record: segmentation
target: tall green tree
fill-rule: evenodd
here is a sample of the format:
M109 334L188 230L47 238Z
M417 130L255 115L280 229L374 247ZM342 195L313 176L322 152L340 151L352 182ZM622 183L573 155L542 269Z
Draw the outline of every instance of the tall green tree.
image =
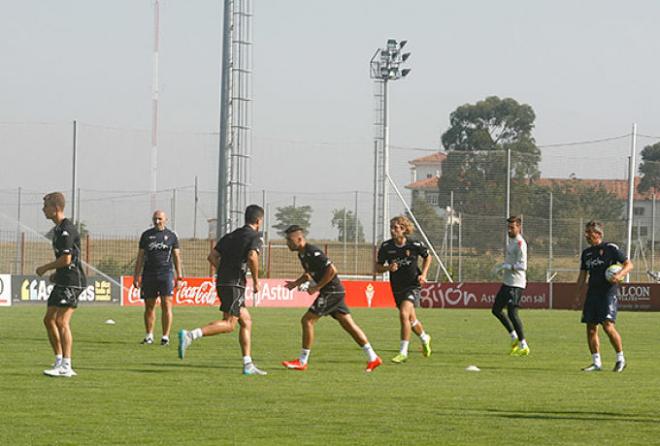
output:
M454 192L455 205L467 206L471 204L476 209L462 209L466 212L475 211L489 215L499 215L504 203L499 192L504 190L507 176L506 167L506 150L511 149L512 178L519 181L535 179L540 176L538 165L542 156L531 133L534 127L535 114L531 106L519 103L511 98L500 99L494 95L474 104L466 104L459 107L450 115L450 127L442 136L442 143L449 155L443 163L442 179L439 183L441 203L448 204L450 191ZM490 214L497 209L496 214ZM473 199L481 196L480 200Z
M279 235L283 237L285 229L290 226L295 224L303 228L307 233L309 229L312 210L311 206L301 206L289 205L291 206L277 207L275 217L277 224L273 225Z
M338 235L337 239L340 241L355 241L356 231L357 229L357 234L358 242L363 243L365 240L363 225L353 211L345 209L333 209L333 217L331 221L332 227L336 227L338 230Z
M641 179L638 185L638 191L641 193L645 193L651 191L655 194L660 188L660 142L652 145L647 146L642 150L641 155L642 161L639 168Z

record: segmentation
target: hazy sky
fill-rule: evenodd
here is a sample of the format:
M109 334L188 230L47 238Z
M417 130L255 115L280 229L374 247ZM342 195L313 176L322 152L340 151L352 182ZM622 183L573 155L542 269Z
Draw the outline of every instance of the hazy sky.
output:
M254 139L252 171L253 201L261 199L261 190L268 190L273 207L288 203L293 192L301 194L296 202L317 208L311 229L319 236L330 236L328 209L354 205L350 191L362 191L360 217L370 226L371 205L368 194L372 187L373 92L367 64L373 52L389 38L408 39L410 77L393 83L391 91L391 143L397 147L437 149L451 111L463 103L473 103L491 94L530 104L537 114L535 137L539 144L597 139L626 134L634 121L644 135L660 135L658 88L660 38L658 1L497 1L276 0L254 0ZM70 190L70 120L81 120L80 187L91 191L144 191L149 189L149 128L151 120L153 1L147 0L42 0L0 1L0 151L0 191L21 188L37 192L53 189ZM218 131L222 8L221 0L162 0L160 69L162 150L159 161L159 189L190 186L196 174L206 195L204 214L214 215L218 144L209 133ZM545 175L566 176L586 162L588 146L544 152ZM96 211L82 220L94 221L97 230L110 232L113 223L118 231L149 225L149 207L118 216L123 223L100 221L101 208L86 207ZM392 151L392 172L402 186L410 179L408 161L428 152L398 149ZM611 169L622 176L629 141L606 145L618 160ZM7 212L11 197L0 194L0 211ZM123 208L121 199L108 208L112 214ZM561 156L573 156L569 167ZM179 230L191 232L189 221Z

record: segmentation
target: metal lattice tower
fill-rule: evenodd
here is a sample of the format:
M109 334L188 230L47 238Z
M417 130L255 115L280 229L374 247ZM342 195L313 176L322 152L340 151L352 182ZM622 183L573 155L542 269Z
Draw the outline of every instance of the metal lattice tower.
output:
M218 184L217 235L219 237L243 224L243 215L247 202L247 190L249 186L249 164L251 156L252 90L252 30L251 23L253 14L251 0L225 0L224 7L223 55L221 97L220 152Z
M385 240L387 235L384 231L384 225L381 223L386 220L384 188L387 184L387 180L384 176L385 169L384 158L386 120L385 111L385 89L386 83L381 79L376 78L374 82L374 177L373 242L374 245Z

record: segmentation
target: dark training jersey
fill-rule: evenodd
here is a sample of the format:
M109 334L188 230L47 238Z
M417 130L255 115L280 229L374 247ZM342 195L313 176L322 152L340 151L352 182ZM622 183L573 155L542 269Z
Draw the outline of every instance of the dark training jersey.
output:
M258 232L248 225L246 225L225 235L219 240L214 249L220 254L220 260L217 272L217 285L225 285L245 287L246 283L246 275L248 270L247 259L250 251L255 251L259 254L262 247L262 242Z
M589 272L588 287L587 295L595 294L604 295L617 292L618 288L618 284L611 284L605 277L605 272L609 266L618 263L624 263L627 259L626 255L621 251L617 245L608 242L604 242L598 245L589 247L582 252L580 270Z
M86 278L81 265L81 248L80 237L76 228L70 220L66 218L54 228L53 233L52 245L56 258L66 255L71 255L71 263L66 267L56 269L54 282L57 285L65 287L86 288Z
M139 242L139 248L145 251L145 261L143 271L143 276L150 277L168 277L173 272L172 251L179 248L178 236L172 231L166 228L161 231L154 227L143 232Z
M406 238L406 243L402 246L398 246L393 239L383 242L378 252L378 258L377 262L384 265L386 263L390 264L395 263L399 264L396 272L390 272L390 281L393 292L399 292L419 287L418 277L421 273L418 264L418 257L426 258L429 255L427 247L421 242Z
M323 277L327 269L333 262L326 256L324 252L315 246L308 243L305 246L304 251L298 253L298 257L305 271L310 274L315 282L319 283ZM344 288L337 274L335 275L331 281L320 290L321 293L334 292L344 292Z

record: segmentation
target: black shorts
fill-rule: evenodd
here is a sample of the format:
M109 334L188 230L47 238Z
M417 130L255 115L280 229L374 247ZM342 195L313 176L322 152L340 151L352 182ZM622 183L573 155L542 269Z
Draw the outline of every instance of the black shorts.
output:
M495 298L495 301L492 308L497 311L501 311L505 307L509 305L516 307L520 307L520 303L524 289L519 287L513 287L506 285L502 285Z
M236 286L226 285L216 285L216 291L221 302L220 309L223 313L228 313L239 318L241 308L245 307L245 288Z
M174 277L170 274L169 276L143 277L142 280L142 285L140 295L140 299L154 299L160 297L172 296L174 289Z
M590 294L588 293L584 304L581 322L591 324L600 324L608 320L614 322L616 321L618 306L618 299L616 293L596 294Z
M393 292L394 299L396 304L397 308L400 308L403 302L408 301L412 302L415 307L419 307L420 303L420 288L416 287L400 291Z
M77 308L79 296L83 292L85 288L79 287L70 287L58 285L55 285L50 294L47 303L47 307L57 307L62 308L64 307Z
M337 313L350 314L350 311L345 302L345 291L331 291L325 292L321 291L319 295L315 300L308 310L309 311L319 316L325 316L330 315L334 318Z

